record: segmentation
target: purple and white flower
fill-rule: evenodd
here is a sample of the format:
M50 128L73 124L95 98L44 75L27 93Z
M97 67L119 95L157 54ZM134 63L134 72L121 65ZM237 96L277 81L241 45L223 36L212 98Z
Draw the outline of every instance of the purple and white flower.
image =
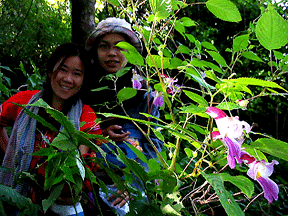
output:
M164 102L164 97L162 92L159 92L155 90L155 91L151 93L154 98L153 103L156 107L162 107Z
M131 78L132 84L134 89L138 89L138 90L142 88L142 84L141 81L143 81L142 75L141 77L139 74L138 75L134 69L133 71L133 75L132 80Z
M219 134L217 135L217 139L220 139L228 149L228 154L227 158L228 164L232 170L233 169L235 168L235 158L237 162L237 163L241 165L241 146L244 140L244 132L245 130L247 134L248 133L252 130L251 129L250 125L244 121L240 121L238 117L228 117L225 112L215 107L208 107L206 111L206 113L215 119L217 127L219 131ZM216 139L215 136L214 139Z
M277 184L272 180L269 178L272 174L274 170L274 165L278 165L279 163L278 161L274 160L273 159L271 163L268 163L264 160L258 161L252 156L245 152L242 152L241 157L242 161L248 165L249 167L249 171L248 169L247 175L254 180L256 180L261 186L264 192L264 196L271 204L274 200L278 200L279 188Z

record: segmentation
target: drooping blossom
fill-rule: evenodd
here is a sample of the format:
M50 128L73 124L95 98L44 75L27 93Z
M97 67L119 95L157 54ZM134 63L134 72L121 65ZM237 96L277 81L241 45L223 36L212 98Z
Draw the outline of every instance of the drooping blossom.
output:
M209 107L206 109L206 113L215 119L217 127L219 131L219 134L213 134L218 136L213 138L216 139L220 139L228 149L228 154L227 158L228 164L232 170L233 169L235 168L235 158L237 162L237 163L241 165L241 146L244 140L243 138L244 136L244 132L245 130L247 134L248 133L252 130L249 124L243 121L239 121L239 117L228 117L225 112L215 107Z
M151 93L154 98L153 103L156 107L162 107L163 105L163 101L164 103L163 99L164 97L162 92L159 92L155 90L155 91Z
M134 69L133 71L133 75L132 80L131 78L132 84L134 89L138 89L138 90L142 88L142 84L141 81L143 81L142 75L141 77L139 74L138 75Z
M264 196L271 204L274 200L278 200L279 188L277 184L272 180L269 178L272 174L274 170L274 164L278 165L279 163L278 161L274 160L273 159L271 163L268 163L264 160L258 161L252 156L245 152L242 152L241 156L241 160L249 166L249 171L248 169L247 175L254 180L256 180L261 186L264 192Z
M177 79L168 77L167 75L163 74L161 74L161 77L163 77L163 80L167 87L167 94L173 95L179 92L181 88L181 86L177 84L174 84L179 80Z

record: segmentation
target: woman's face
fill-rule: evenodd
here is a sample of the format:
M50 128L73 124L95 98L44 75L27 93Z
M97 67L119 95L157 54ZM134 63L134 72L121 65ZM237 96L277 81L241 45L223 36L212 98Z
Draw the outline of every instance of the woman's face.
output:
M122 41L127 42L124 37L120 34L114 33L110 34L106 34L101 38L97 49L98 59L101 66L108 73L115 73L127 65L127 61L125 57L121 52L122 49L119 48L115 46L117 43Z
M82 62L78 56L72 56L67 58L63 63L61 58L54 67L52 74L49 75L51 80L51 85L53 92L52 103L52 107L61 109L63 107L64 101L70 98L79 92L83 83L84 75L84 68ZM62 65L59 67L61 63L62 61Z

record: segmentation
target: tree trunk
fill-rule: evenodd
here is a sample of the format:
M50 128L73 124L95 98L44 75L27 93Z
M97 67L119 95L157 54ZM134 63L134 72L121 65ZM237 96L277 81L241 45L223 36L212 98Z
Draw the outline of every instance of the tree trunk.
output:
M71 0L72 6L72 42L78 44L85 45L85 43L87 39L91 33L95 28L95 1L97 0Z

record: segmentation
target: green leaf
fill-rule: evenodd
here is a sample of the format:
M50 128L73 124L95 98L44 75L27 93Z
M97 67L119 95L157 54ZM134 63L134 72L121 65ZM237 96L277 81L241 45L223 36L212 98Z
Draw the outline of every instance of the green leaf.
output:
M167 195L164 199L162 203L161 204L161 208L163 213L169 215L175 215L182 216L181 211L184 207L182 202L181 201L181 197L179 193L180 192L173 192L175 193L167 194Z
M170 14L172 10L172 1L168 0L149 0L149 3L153 13L156 16L157 20L163 19L167 18Z
M235 5L235 4L228 0L210 0L206 2L206 5L209 11L213 13L216 17L222 20L232 22L240 22L242 19L239 11Z
M201 114L205 112L206 110L206 108L204 107L199 107L192 104L190 105L185 107L181 107L181 111L182 109L181 113L186 113L197 114Z
M228 216L236 216L234 215L240 216L244 216L244 214L240 207L239 206L235 201L231 193L229 192L225 189L223 179L222 179L220 174L202 174L206 180L210 183L213 188L218 196L219 196L220 202L225 210Z
M117 97L120 103L121 103L126 100L133 98L137 93L137 90L133 88L129 87L125 88L122 89L118 92Z
M79 156L77 156L76 163L77 166L79 170L80 175L83 181L84 181L85 177L85 169L84 165L83 165L81 160Z
M212 50L217 52L218 51L216 47L211 43L206 41L202 42L201 41L202 46L206 48L207 49Z
M268 11L265 12L258 21L256 25L256 36L262 46L269 50L276 49L278 49L286 45L288 41L288 22L284 20L284 18L279 15L273 7L269 3L268 7Z
M47 198L49 199L44 199L42 202L42 204L44 212L46 212L53 204L60 195L64 186L64 183L58 185L53 188L51 193L49 197Z
M185 90L182 91L190 98L190 99L194 101L200 105L202 105L206 107L208 106L208 102L201 96L195 93Z
M249 44L249 34L244 34L246 35L242 35L235 38L233 42L233 50L234 52L238 52L239 51L247 48Z
M287 90L286 90L282 87L276 83L269 81L262 80L255 78L248 78L242 77L244 78L232 79L229 80L238 84L247 86L248 85L257 86L273 88L277 88L283 90L287 92Z
M264 61L253 52L251 51L246 51L242 53L242 56L246 58L254 61L262 62Z
M178 181L174 173L170 171L166 170L159 170L155 171L150 171L148 172L149 178L150 181L155 180L162 180L157 182L159 183L158 187L161 188L161 192L166 193L172 193L177 186Z
M162 57L158 55L148 55L146 59L146 63L151 67L155 67L165 69L165 68L169 68L170 66L170 58L166 57Z
M244 194L248 196L248 198L251 198L254 192L254 183L249 179L243 176L232 176L226 173L221 173L223 174L220 174L223 181L228 181L230 182L239 188Z
M64 128L63 131L56 136L52 142L51 145L56 147L64 151L72 151L77 149L77 144L76 140L69 136L66 130Z
M227 67L227 64L225 60L218 52L212 51L206 51L218 64L224 67Z
M19 193L14 189L5 185L0 184L0 197L2 198L4 197L9 200L9 203L15 205L13 206L22 210L26 208L29 209L31 214L29 215L37 215L37 213L40 209L40 206L32 203L31 199L28 198L24 196ZM0 213L2 213L1 210ZM1 202L1 198L0 200Z
M144 66L144 60L142 56L133 45L132 45L127 42L118 42L116 46L121 48L125 50L126 51L122 51L123 55L125 56L129 63L133 64L134 65Z
M243 107L239 105L232 102L224 102L216 106L218 109L225 110L230 110L239 109L243 109Z
M245 145L245 148L251 149L249 148L255 148L266 153L271 155L282 159L288 161L288 143L276 139L270 138L262 138L258 139L249 145Z

